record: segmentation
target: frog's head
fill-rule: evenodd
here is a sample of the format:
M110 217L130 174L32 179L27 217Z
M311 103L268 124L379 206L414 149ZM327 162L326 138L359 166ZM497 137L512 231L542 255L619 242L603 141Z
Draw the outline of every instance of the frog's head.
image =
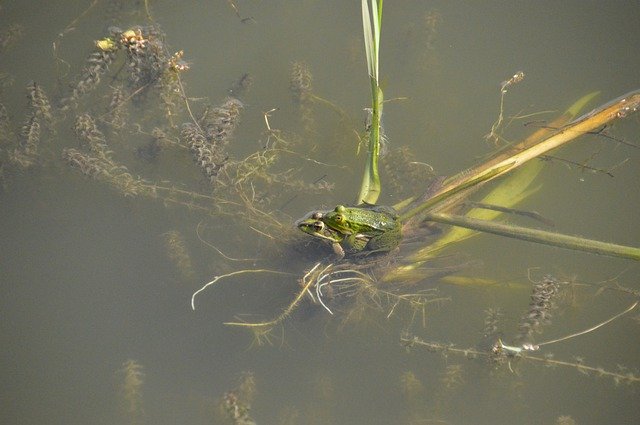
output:
M315 237L327 240L333 243L341 241L343 237L337 232L329 227L321 220L325 213L318 211L312 211L295 223L297 228L306 233Z

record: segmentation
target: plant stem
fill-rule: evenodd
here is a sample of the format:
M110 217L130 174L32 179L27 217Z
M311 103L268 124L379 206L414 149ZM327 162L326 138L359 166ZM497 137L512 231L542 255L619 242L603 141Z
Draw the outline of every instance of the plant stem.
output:
M640 248L626 246L609 243L573 236L563 234L490 221L484 220L480 220L462 216L439 213L431 213L426 216L427 220L463 227L484 232L558 247L589 252L603 255L640 260Z

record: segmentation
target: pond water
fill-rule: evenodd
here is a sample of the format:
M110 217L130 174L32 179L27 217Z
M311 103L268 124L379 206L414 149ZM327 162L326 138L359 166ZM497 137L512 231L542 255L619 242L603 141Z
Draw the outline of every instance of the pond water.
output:
M194 424L233 423L218 408L223 394L245 383L238 396L251 399L250 416L259 424L630 424L639 422L639 381L626 382L623 376L640 370L640 309L636 309L592 332L550 345L533 355L569 364L514 359L498 362L454 351L431 351L425 345L403 346L402 336L488 353L482 343L487 309L501 310L500 333L506 343L514 342L522 316L528 311L533 285L548 274L563 283L550 322L536 341L551 340L591 328L627 309L638 299L640 268L634 260L611 258L485 235L461 243L443 253L446 266L466 265L454 275L484 279L492 284L474 284L431 277L414 286L444 301L428 303L419 315L393 301L357 314L344 305L332 314L305 298L295 313L258 342L247 330L223 325L227 321L267 320L278 315L301 290L297 280L328 252L306 253L308 236L293 230L293 222L311 209L352 202L359 188L365 151L355 156L371 96L362 39L360 2L337 0L259 1L1 1L1 103L6 107L12 135L2 130L3 189L0 193L0 422L7 424ZM409 148L420 177L398 182L407 190L425 190L432 175L451 175L478 162L496 147L484 138L499 115L501 82L522 70L526 78L509 88L504 100L504 124L499 130L507 141L522 138L592 91L601 91L591 108L639 88L640 4L633 2L570 1L506 2L401 1L385 3L379 70L386 99L384 126L390 149ZM213 190L178 139L181 123L191 121L174 79L168 93L175 103L170 117L158 93L141 86L133 96L122 49L98 85L63 112L54 107L54 129L43 128L36 163L27 169L5 162L10 148L28 114L24 87L34 80L56 104L68 96L97 40L106 38L111 27L157 26L169 56L182 49L190 69L179 74L193 114L199 118L206 105L222 105L233 83L247 73L253 82L243 95L240 122L226 148L232 162L265 150L278 135L293 144L278 152L280 180L264 184L253 200L268 215L249 215L238 194L213 202L204 198L179 198L212 209L205 212L174 203L178 189L210 196ZM516 207L550 218L559 232L635 246L640 245L640 228L636 224L640 202L640 149L640 115L636 114L605 128L606 135L586 135L544 163L539 189ZM125 164L133 180L175 189L157 193L166 200L124 195L107 182L85 177L61 159L64 148L82 149L73 128L77 114L93 115L106 138L114 166ZM295 102L291 91L292 63L303 64L312 76L311 93L325 100ZM215 276L244 269L267 269L287 273L241 274L225 279L198 295L195 312L190 305L192 293ZM128 92L122 127L109 113L110 91L120 82ZM395 204L404 196L384 172L382 204ZM151 144L153 128L164 128L172 141L159 147ZM619 374L617 379L587 371L581 364ZM507 218L523 225L539 226L528 218ZM326 182L334 189L315 191Z

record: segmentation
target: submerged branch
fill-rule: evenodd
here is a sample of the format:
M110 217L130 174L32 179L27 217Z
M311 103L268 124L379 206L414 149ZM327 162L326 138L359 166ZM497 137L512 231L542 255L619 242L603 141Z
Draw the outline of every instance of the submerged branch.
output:
M422 346L431 351L462 355L468 358L484 358L493 360L497 362L512 359L517 359L526 360L543 363L550 366L556 366L571 367L577 369L580 373L591 374L597 377L608 377L613 379L617 383L640 383L640 376L630 373L625 374L608 371L600 367L594 367L585 365L580 362L572 362L553 359L549 357L539 357L521 353L515 354L501 350L502 345L495 345L499 350L485 351L481 351L471 348L457 348L450 344L426 341L416 336L412 337L404 336L401 339L401 343L407 347Z

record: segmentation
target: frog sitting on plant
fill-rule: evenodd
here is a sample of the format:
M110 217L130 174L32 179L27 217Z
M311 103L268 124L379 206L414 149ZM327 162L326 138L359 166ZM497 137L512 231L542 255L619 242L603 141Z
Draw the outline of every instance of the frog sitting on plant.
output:
M347 256L361 256L392 251L398 246L402 238L402 224L398 214L393 208L385 206L348 206L338 205L332 210L324 210L312 211L296 222L297 227L304 232L318 238L326 240L331 243L335 253L340 258Z

